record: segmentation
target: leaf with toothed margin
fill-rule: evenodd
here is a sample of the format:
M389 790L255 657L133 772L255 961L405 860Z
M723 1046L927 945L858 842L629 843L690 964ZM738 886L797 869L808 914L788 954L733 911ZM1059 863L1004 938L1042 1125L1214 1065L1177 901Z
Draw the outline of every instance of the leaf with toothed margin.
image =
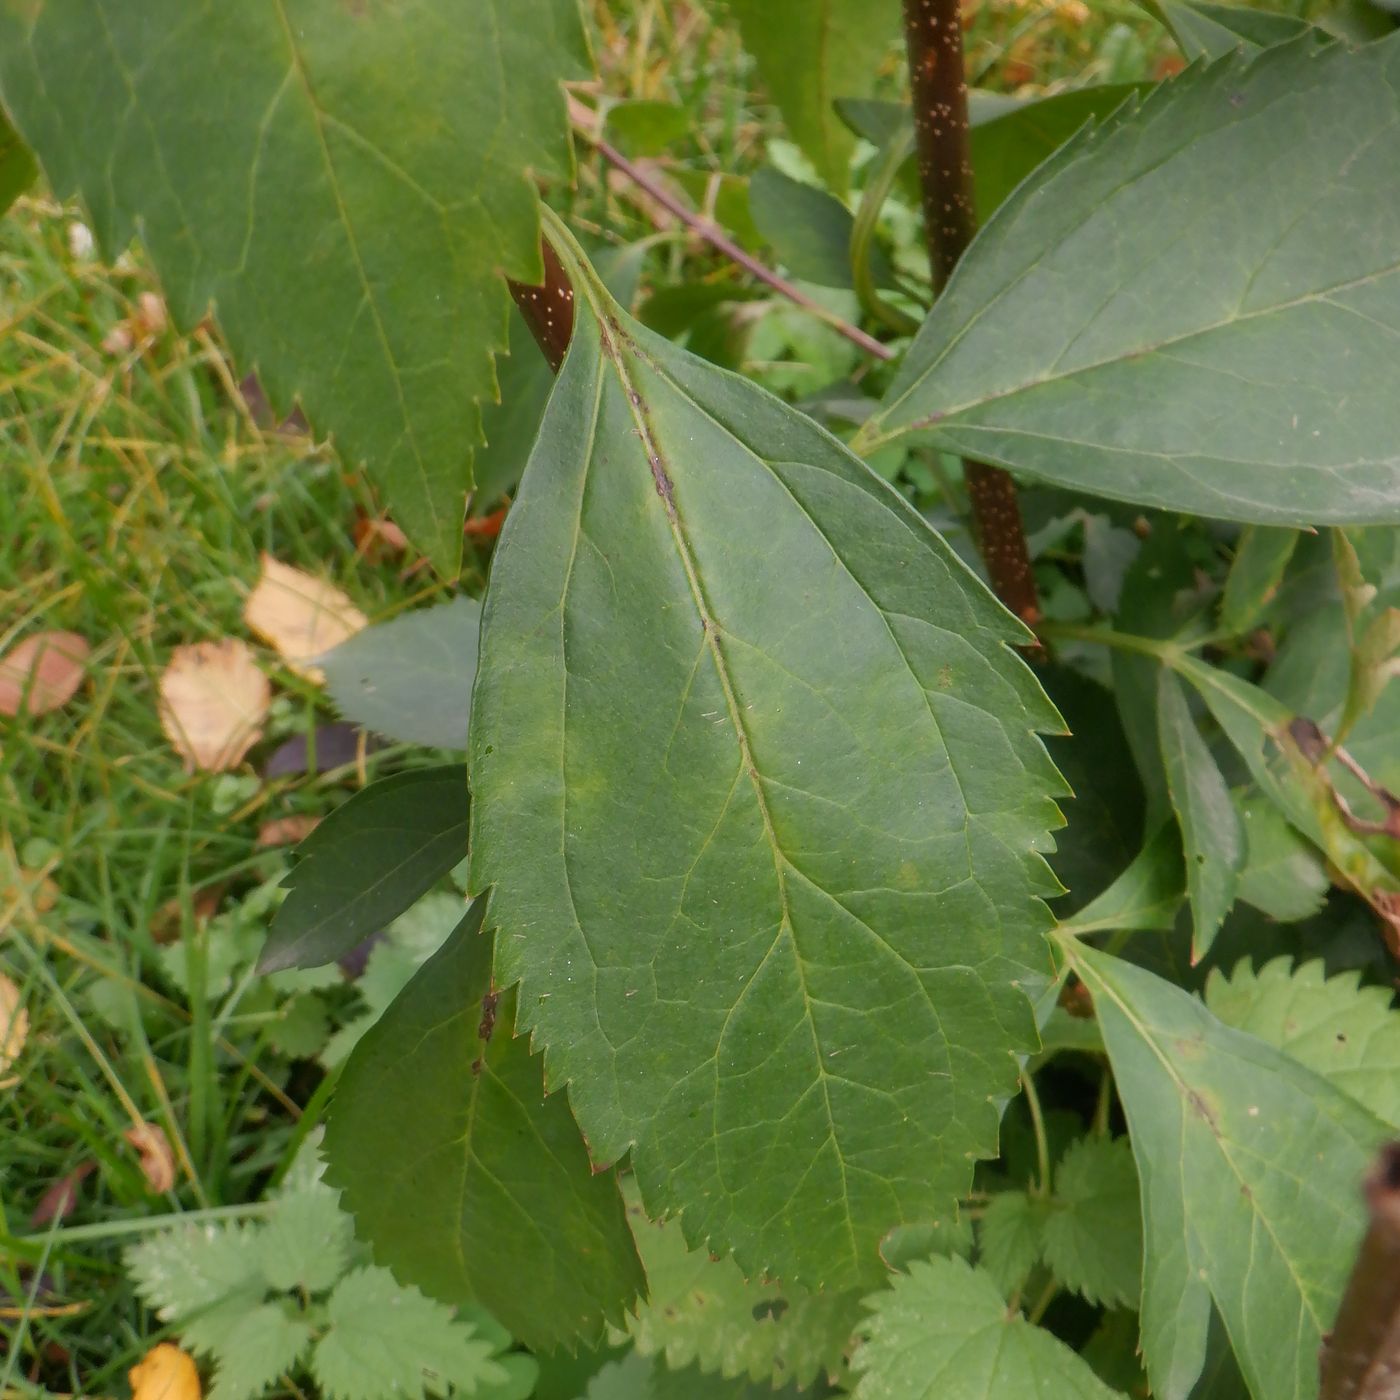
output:
M1390 372L1400 325L1400 263L1393 232L1400 214L1392 137L1400 112L1400 35L1352 50L1303 38L1258 54L1197 66L1064 145L1007 199L972 244L917 335L879 412L861 432L865 448L905 436L1073 489L1180 512L1265 524L1400 523L1400 404Z
M1322 1334L1331 1325L1365 1221L1359 1183L1387 1127L1341 1091L1277 1049L1220 1022L1198 998L1131 964L1064 937L1065 956L1092 996L1129 1128L1140 1179L1144 1236L1142 1348L1154 1396L1185 1400L1205 1363L1211 1305L1220 1313L1251 1394L1271 1400L1307 1400L1317 1394L1317 1355Z
M1063 786L1034 732L1060 722L1013 646L1027 635L903 500L832 437L767 393L647 333L613 304L560 224L549 223L579 295L576 333L495 559L484 615L470 754L474 794L470 888L491 893L501 983L521 981L520 1020L545 1050L550 1086L564 1085L596 1161L630 1158L650 1216L680 1213L687 1237L788 1282L845 1289L881 1280L880 1239L900 1224L938 1220L969 1187L974 1160L995 1153L998 1104L1016 1085L1018 1055L1036 1044L1031 1004L1050 972L1042 896L1058 888L1042 859Z
M501 276L540 281L538 198L533 177L568 177L572 166L562 81L591 71L576 0L404 0L320 5L279 0L218 4L202 0L0 0L0 96L58 194L83 197L99 242L112 258L138 233L162 279L176 322L193 326L213 304L236 357L252 368L280 408L297 397L316 428L330 432L349 463L365 463L400 525L445 574L457 572L472 445L481 438L478 402L496 399L493 353L505 349L509 295Z

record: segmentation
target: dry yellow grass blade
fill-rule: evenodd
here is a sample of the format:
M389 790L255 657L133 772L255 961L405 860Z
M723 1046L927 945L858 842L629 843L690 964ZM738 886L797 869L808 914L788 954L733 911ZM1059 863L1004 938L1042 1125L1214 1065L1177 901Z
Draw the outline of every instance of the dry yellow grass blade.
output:
M29 1025L28 1014L23 1006L20 989L14 981L4 974L0 974L0 1075L4 1074L20 1055L27 1039Z
M223 771L235 767L262 734L262 722L270 703L271 691L267 678L258 667L248 644L236 639L177 647L160 680L160 719L165 732L185 762L186 770Z
M303 571L262 554L262 574L245 604L244 619L249 628L276 649L292 670L319 684L324 677L313 661L367 625L368 619L341 590Z

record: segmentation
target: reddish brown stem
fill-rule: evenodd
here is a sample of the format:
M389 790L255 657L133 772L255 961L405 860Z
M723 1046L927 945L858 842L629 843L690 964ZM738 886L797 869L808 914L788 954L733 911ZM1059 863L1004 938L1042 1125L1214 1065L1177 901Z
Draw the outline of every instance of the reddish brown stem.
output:
M552 246L542 238L541 247L545 276L543 284L537 286L509 281L509 288L525 321L551 368L557 374L562 364L572 335L574 323L574 293L559 259Z
M958 0L903 0L919 173L929 254L935 289L941 291L975 233L976 224L960 8ZM1015 483L1003 470L968 461L964 464L978 544L994 589L1001 601L1030 626L1041 617Z

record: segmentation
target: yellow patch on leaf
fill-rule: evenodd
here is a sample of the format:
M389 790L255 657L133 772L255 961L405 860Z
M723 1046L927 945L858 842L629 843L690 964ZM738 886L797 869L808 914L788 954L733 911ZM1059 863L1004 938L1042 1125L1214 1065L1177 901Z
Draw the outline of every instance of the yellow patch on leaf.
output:
M201 1400L203 1393L197 1369L192 1358L178 1347L170 1343L161 1343L148 1352L141 1362L129 1370L128 1379L132 1389L132 1400Z
M261 577L245 603L244 619L249 628L274 648L292 670L318 684L325 678L313 661L369 624L367 618L341 590L303 571L263 554Z
M261 724L270 704L271 690L267 678L257 666L250 648L238 639L178 646L160 680L160 719L165 732L185 762L186 771L224 771L235 767L262 734Z
M68 631L43 631L25 638L0 660L0 714L13 717L23 711L29 715L38 715L57 709L71 699L82 682L90 646L82 636Z

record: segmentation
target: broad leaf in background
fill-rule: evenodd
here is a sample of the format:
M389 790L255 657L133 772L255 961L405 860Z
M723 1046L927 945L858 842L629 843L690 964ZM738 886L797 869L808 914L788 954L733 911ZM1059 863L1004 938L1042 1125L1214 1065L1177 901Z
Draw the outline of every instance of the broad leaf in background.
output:
M499 273L527 282L540 280L536 177L567 177L571 164L562 79L585 77L589 68L576 0L488 0L469 15L443 0L409 0L393 6L307 7L291 18L278 6L157 0L135 7L106 0L8 0L0 6L0 95L59 195L81 194L106 255L114 259L138 232L160 276L175 320L191 327L213 303L236 358L257 373L279 412L297 398L318 430L332 433L347 462L365 462L399 523L443 572L457 572L471 446L480 438L477 402L495 397L492 354L505 346L508 293ZM152 61L152 35L161 35L159 61ZM410 107L432 119L405 119Z
M873 1299L873 1315L864 1328L868 1336L853 1357L853 1369L862 1374L854 1400L942 1400L949 1396L1006 1397L1035 1396L1039 1400L1109 1400L1118 1394L1100 1382L1086 1362L1048 1332L1030 1324L1016 1310L1009 1311L992 1278L957 1258L914 1263L908 1275L896 1277L892 1290Z
M1221 58L1239 49L1249 54L1310 34L1319 41L1326 37L1321 31L1301 18L1240 5L1212 3L1208 0L1139 0L1143 7L1167 27L1187 61Z
M33 182L37 174L33 156L0 111L0 214L4 213L19 195L23 193Z
M1353 51L1298 41L1246 62L1233 57L1160 86L1146 100L1067 145L1007 201L977 239L911 348L881 411L861 436L862 451L907 433L951 451L1084 491L1172 510L1261 523L1400 522L1400 409L1389 367L1400 318L1400 265L1390 233L1400 219L1400 192L1386 135L1400 116L1399 37Z
M481 606L477 599L459 596L440 606L404 613L388 621L368 627L319 658L329 692L342 716L394 740L462 750L466 748L473 682L475 678Z
M370 784L325 818L297 849L300 861L285 880L289 893L277 911L257 968L263 973L332 962L408 908L466 855L469 805L465 766L452 765L397 774Z
M812 162L826 185L840 194L847 188L854 139L835 109L835 99L866 95L874 88L880 63L902 31L900 0L785 0L728 0L737 17L744 45L757 62L760 76L780 110L790 134Z
M1294 967L1287 957L1273 959L1257 971L1244 961L1228 977L1213 969L1205 989L1206 1004L1217 1018L1270 1044L1328 1080L1387 1123L1400 1130L1400 1012L1395 1011L1392 991L1385 987L1360 985L1360 974L1348 971L1326 979L1321 960Z
M823 190L800 182L769 165L756 171L749 184L749 201L753 219L760 233L792 276L821 285L848 289L852 287L851 240L855 218L843 203ZM894 272L885 253L877 246L871 252L872 275L878 287L894 286Z
M646 332L612 304L561 228L551 224L578 294L575 337L495 559L484 619L470 754L475 794L470 888L491 893L501 983L522 980L520 1020L545 1050L550 1087L565 1085L595 1161L609 1163L629 1152L649 1215L681 1212L688 1237L793 1283L844 1288L881 1280L880 1239L896 1225L937 1219L969 1185L973 1159L995 1153L997 1099L1016 1084L1016 1055L1035 1043L1030 1001L1050 975L1042 896L1056 888L1041 857L1063 787L1033 731L1059 721L1011 646L1025 634L901 498L802 414Z
M1237 897L1282 923L1301 920L1316 914L1324 905L1331 882L1318 852L1288 822L1283 813L1268 799L1255 793L1236 802L1246 838L1247 857L1239 873Z
M1319 1340L1331 1323L1365 1219L1357 1186L1386 1125L1320 1077L1263 1042L1220 1023L1197 998L1133 965L1065 938L1066 956L1094 998L1141 1177L1145 1251L1141 1341L1154 1393L1171 1400L1187 1395L1203 1366L1212 1298L1222 1317L1252 1394L1269 1399L1315 1395Z
M1167 667L1160 668L1158 713L1160 743L1170 799L1181 830L1187 893L1193 918L1192 960L1200 961L1234 902L1240 872L1246 857L1246 840L1241 819L1214 758L1197 729L1181 680Z
M776 1386L790 1382L806 1390L816 1381L841 1377L851 1337L863 1315L860 1292L810 1292L756 1279L746 1280L732 1258L712 1259L706 1249L688 1250L677 1222L649 1222L637 1205L629 1209L647 1280L647 1296L627 1324L639 1353L663 1356L671 1367L695 1365L705 1372Z
M645 1283L615 1176L594 1173L563 1094L544 1097L542 1063L514 1033L514 993L492 991L490 937L480 934L484 901L478 901L440 952L428 962L352 1053L338 1087L326 1139L329 1176L378 1258L393 1267L397 1276L452 1304L479 1302L528 1345L548 1349L600 1338L605 1320L617 1325Z

